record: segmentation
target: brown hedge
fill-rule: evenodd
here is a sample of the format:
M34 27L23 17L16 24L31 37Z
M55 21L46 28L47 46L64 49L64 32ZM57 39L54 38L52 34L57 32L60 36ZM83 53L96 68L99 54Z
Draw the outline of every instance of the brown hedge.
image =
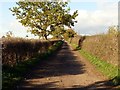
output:
M80 45L82 49L90 53L99 58L103 60L105 60L109 63L110 63L114 65L118 65L118 49L119 51L118 44L118 35L114 34L110 35L111 34L98 34L100 35L86 36L86 37L84 41L83 40L82 45ZM79 38L80 39L82 38L80 37L74 37L73 41L71 42L78 45Z
M51 46L57 42L58 42L58 40L44 41L42 41L34 39L30 39L16 38L5 38L3 39L2 40L2 64L5 65L9 65L11 66L19 63L29 59L30 58L31 58L36 55L46 53Z

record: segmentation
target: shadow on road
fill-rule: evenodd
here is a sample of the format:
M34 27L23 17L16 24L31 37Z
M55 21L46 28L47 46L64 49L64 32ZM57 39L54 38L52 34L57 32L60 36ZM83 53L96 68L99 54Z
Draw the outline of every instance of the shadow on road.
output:
M44 84L32 85L34 84L30 84L29 83L30 87L25 87L17 89L20 90L24 90L28 89L33 90L75 90L73 89L78 90L119 90L117 88L113 88L113 87L110 82L111 81L104 81L96 82L87 86L83 87L85 86L77 85L73 85L73 86L69 88L70 87L66 88L55 88L56 84L54 84L60 81L55 81L53 82L49 82Z
M83 65L79 62L76 60L76 56L72 53L68 45L66 44L68 43L64 43L64 44L60 51L56 54L51 56L48 60L44 60L41 62L40 62L39 66L35 67L32 73L27 76L27 78L42 78L55 76L70 75L75 75L79 74L84 73L85 69L84 71L84 65Z
M26 76L27 80L32 79L43 79L49 77L53 77L67 75L76 75L84 73L85 71L84 65L76 60L78 58L76 58L77 56L72 53L72 51L66 42L65 44L64 42L63 46L60 51L56 53L57 54L51 56L48 60L44 60L40 62L39 66L36 66L31 73L30 73ZM112 88L108 86L112 84L107 84L108 81L103 81L94 83L85 87L83 86L77 85L73 85L72 88L57 88L55 89L56 83L60 81L55 80L57 81L55 81L47 82L43 84L33 84L30 82L22 82L21 86L16 90L24 90L28 89L37 90L53 90L54 87L54 90L66 90L72 89L85 90L113 90L115 89L110 89ZM99 88L103 85L104 87L105 83L108 87L103 88ZM27 85L30 87L25 87L23 86Z
M103 81L99 81L94 83L87 86L78 86L80 85L76 86L78 85L74 86L72 87L75 88L82 90L116 90L115 86L111 85L113 84L111 81L107 80ZM72 88L71 87L71 89L72 89ZM66 89L65 88L65 90L66 90Z

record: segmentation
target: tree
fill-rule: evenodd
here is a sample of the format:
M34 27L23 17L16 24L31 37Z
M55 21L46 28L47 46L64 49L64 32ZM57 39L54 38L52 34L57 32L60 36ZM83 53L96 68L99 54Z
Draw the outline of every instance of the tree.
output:
M6 37L9 38L13 37L13 35L12 31L8 31L6 34Z
M30 27L30 30L29 30L32 34L37 35L40 37L44 37L46 39L49 34L53 34L54 33L51 33L55 31L55 27L60 25L60 26L64 27L64 25L68 26L69 27L74 26L75 21L76 23L75 19L78 15L77 11L75 11L71 16L70 12L69 14L70 8L66 9L68 3L66 2L61 2L58 0L58 2L50 2L49 0L45 2L28 2L25 0L27 2L22 2L20 1L16 3L17 5L17 6L10 9L13 13L13 15L15 15L19 21L23 25L26 27ZM47 30L48 27L50 27L50 30Z
M72 40L72 39L76 34L74 30L70 28L71 29L66 30L66 33L65 34L66 38L70 38L70 44Z
M53 38L58 38L59 39L63 38L63 34L65 33L64 27L60 26L56 26L54 31L52 32Z

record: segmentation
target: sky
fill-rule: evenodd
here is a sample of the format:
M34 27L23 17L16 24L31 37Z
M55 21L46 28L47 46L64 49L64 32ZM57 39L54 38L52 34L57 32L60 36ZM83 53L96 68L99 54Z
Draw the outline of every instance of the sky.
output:
M105 1L99 0L71 0L69 4L68 5L71 9L70 13L72 13L76 10L78 10L78 14L79 14L76 19L77 21L77 22L74 27L73 27L75 31L79 34L88 35L92 35L96 34L103 33L107 32L109 26L116 25L118 24L118 1L120 0L103 0ZM14 2L0 1L0 37L6 34L6 32L11 31L13 32L14 36L25 37L27 35L32 38L35 36L29 33L28 34L26 28L19 23L15 16L13 16L11 11L8 9L16 6L16 3Z

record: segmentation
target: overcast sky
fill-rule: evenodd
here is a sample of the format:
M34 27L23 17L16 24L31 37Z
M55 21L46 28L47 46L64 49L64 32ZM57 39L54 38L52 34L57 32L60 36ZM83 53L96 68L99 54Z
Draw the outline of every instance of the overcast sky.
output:
M74 30L80 34L87 34L91 35L96 34L103 33L107 32L109 26L113 25L117 25L118 23L118 1L120 0L108 0L104 1L100 0L71 0L71 1L68 6L71 8L71 13L75 11L76 10L78 10L79 16L75 19L79 22L75 24L74 29ZM4 35L5 35L6 32L11 31L13 32L15 36L24 37L27 35L30 35L28 36L32 37L35 35L31 35L26 32L26 28L21 25L15 18L17 17L13 16L12 17L12 12L8 9L16 5L15 2L0 2L0 37Z

